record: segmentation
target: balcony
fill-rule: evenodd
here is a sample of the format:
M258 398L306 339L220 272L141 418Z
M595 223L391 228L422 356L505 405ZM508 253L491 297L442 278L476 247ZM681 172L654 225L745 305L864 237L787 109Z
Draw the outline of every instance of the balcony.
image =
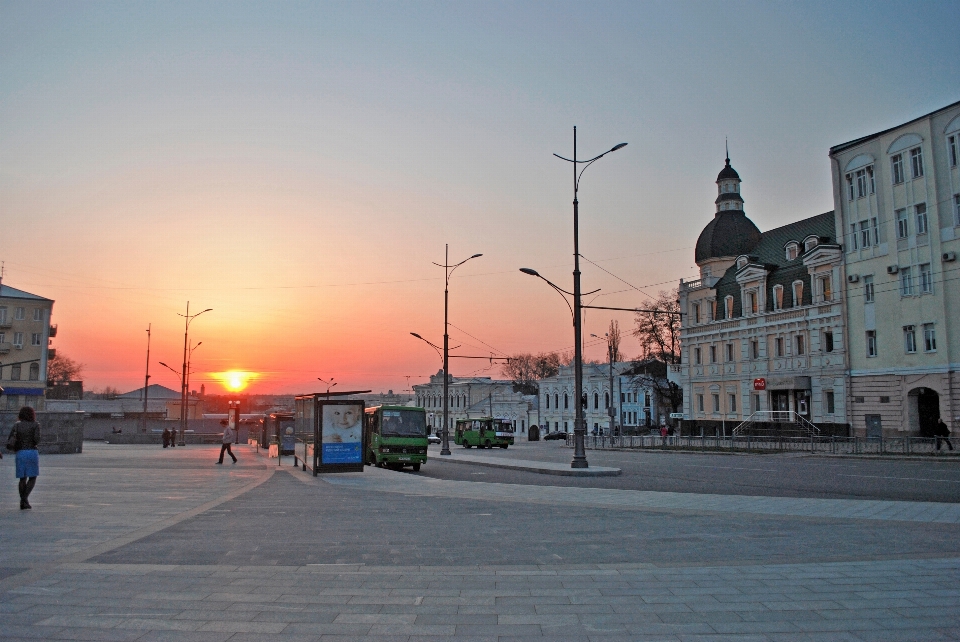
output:
M12 327L12 321L8 320L5 318L0 318L0 329L7 329Z
M0 354L6 354L10 352L11 350L11 344L3 343L4 344L0 344Z
M50 338L54 338L57 336L57 332L58 328L57 324L52 324L49 328L49 336Z
M48 348L48 355L47 353L48 360L56 357L56 349L54 348Z

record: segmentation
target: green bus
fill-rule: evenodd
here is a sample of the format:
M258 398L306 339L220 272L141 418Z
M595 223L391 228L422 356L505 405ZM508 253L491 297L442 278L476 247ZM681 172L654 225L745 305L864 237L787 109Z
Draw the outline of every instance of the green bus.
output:
M365 464L399 470L406 466L411 466L415 472L427 461L428 435L425 409L416 407L384 405L366 409L364 426L366 449Z
M514 445L514 428L511 421L489 417L475 419L458 420L456 424L455 443L469 449L474 446L481 448L491 448L497 446L505 449L510 445Z

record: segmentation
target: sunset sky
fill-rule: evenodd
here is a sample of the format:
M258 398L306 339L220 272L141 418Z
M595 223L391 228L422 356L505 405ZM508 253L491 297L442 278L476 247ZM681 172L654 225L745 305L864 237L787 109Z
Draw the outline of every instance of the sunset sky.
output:
M572 155L572 127L578 125L580 157L630 143L586 170L580 192L580 233L584 289L603 288L595 304L632 307L696 274L692 246L711 217L727 136L733 165L740 174L747 215L763 230L832 209L828 147L914 118L960 99L960 2L941 2L303 2L0 2L0 257L5 267L4 284L55 300L56 349L84 364L85 388L142 386L148 324L152 324L151 381L176 389L179 381L157 361L180 367L184 312L213 308L191 324L196 388L222 391L218 371L256 372L248 391L272 394L324 390L317 378L335 377L340 389L405 390L439 370L439 356L409 332L440 344L443 330L443 244L449 243L452 263L482 252L453 275L450 293L451 344L474 356L573 349L571 317L556 292L517 269L530 266L562 287L572 288L572 179L570 166L551 154ZM631 315L588 311L584 332L602 335L612 317L629 331ZM453 375L500 375L496 364L454 360ZM593 340L585 356L603 360L606 347ZM621 349L632 358L637 342L626 337Z

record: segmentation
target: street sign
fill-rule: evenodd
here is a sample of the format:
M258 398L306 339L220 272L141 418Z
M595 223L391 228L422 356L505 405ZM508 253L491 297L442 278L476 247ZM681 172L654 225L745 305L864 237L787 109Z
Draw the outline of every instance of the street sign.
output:
M669 417L672 419L682 419L684 418L684 414L682 413L670 413Z
M765 378L756 378L753 382L754 390L761 391L765 390L766 386L766 382Z

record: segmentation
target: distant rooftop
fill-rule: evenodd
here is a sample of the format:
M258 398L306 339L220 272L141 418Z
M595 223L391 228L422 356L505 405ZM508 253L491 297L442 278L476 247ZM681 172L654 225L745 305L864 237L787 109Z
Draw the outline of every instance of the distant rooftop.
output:
M0 285L0 297L9 298L24 299L42 301L52 301L52 300L17 289L4 284L5 285Z

